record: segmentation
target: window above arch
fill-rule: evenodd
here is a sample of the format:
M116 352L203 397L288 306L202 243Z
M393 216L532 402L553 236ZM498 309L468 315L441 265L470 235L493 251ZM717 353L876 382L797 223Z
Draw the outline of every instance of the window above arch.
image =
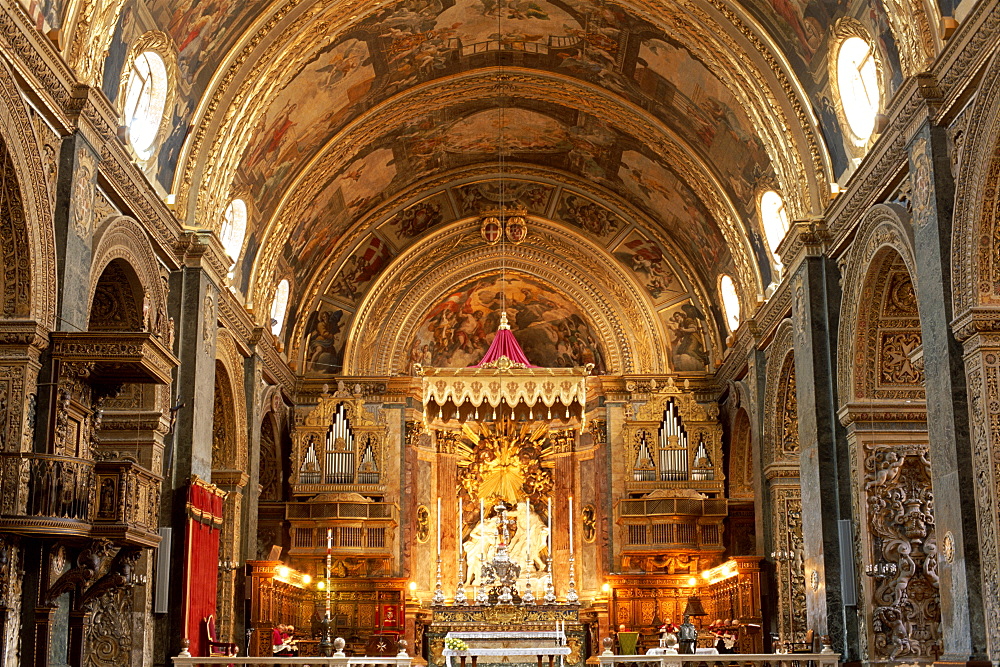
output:
M730 332L734 331L739 327L741 314L739 300L736 288L733 279L727 275L722 275L719 282L719 286L723 315Z
M881 94L876 56L872 44L868 40L853 34L842 41L837 52L836 68L837 84L841 106L849 129L860 143L866 143L874 131L881 102Z
M164 116L168 91L168 79L166 66L162 57L156 52L147 50L138 54L133 62L127 80L123 113L123 120L128 132L128 140L133 149L140 158L145 160L152 156Z
M239 198L231 200L224 213L224 218L220 236L220 240L233 265L239 259L245 238L247 222L247 207L244 200Z
M276 336L280 336L286 315L290 289L289 280L283 279L278 283L272 305L270 317L271 331Z
M789 230L789 222L784 200L778 193L772 190L767 190L760 197L759 204L762 223L767 243L770 250L776 261L778 260L777 248Z

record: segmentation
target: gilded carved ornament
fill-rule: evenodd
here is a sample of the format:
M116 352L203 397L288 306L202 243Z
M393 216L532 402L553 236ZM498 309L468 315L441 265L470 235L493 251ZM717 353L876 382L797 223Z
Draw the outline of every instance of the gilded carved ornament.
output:
M443 294L474 272L496 270L500 254L498 249L484 245L478 237L478 228L469 222L462 228L453 227L439 235L423 239L398 257L379 277L355 314L352 341L345 352L345 369L352 374L389 374L406 354L413 332L421 319ZM645 302L633 282L612 260L603 260L601 251L559 239L554 232L548 239L560 252L551 254L524 245L507 252L508 268L533 275L561 290L590 312L609 358L609 367L628 368L639 346L636 341L659 339L651 313L635 305ZM606 284L615 285L617 290L628 290L613 300L605 292ZM594 285L594 274L608 278ZM544 222L535 220L533 224L540 227ZM621 312L627 306L637 310ZM658 363L653 359L644 363Z

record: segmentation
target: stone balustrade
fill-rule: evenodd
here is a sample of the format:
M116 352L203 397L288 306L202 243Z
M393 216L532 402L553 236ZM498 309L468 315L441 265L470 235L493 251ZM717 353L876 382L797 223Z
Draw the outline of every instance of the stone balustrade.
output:
M668 655L599 655L601 667L613 667L620 663L629 663L638 667L724 667L838 667L840 654L828 653L753 654L710 654L682 655L678 654Z

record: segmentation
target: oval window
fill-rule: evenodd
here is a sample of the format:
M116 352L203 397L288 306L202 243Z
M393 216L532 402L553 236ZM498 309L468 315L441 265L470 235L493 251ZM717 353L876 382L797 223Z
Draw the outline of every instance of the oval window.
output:
M153 51L145 51L136 57L127 82L124 107L124 122L128 132L129 144L142 159L147 159L151 156L164 114L168 86L166 68L162 57Z
M727 275L723 275L720 280L719 287L721 293L723 314L730 331L734 331L739 327L740 321L740 305L735 285L731 277Z
M789 223L783 199L776 191L768 190L763 193L760 198L760 211L766 239L772 255L777 259L777 248L786 235L789 228Z
M851 131L860 140L867 141L873 133L880 104L880 89L878 81L878 73L872 47L866 40L853 35L842 42L839 49L837 59L837 82L844 114Z
M271 310L271 331L276 336L280 336L286 314L290 288L288 279L283 279L277 286Z
M247 216L247 210L246 203L241 199L233 199L227 207L224 213L224 219L220 237L221 242L227 254L231 258L233 265L238 260L241 252L246 232Z

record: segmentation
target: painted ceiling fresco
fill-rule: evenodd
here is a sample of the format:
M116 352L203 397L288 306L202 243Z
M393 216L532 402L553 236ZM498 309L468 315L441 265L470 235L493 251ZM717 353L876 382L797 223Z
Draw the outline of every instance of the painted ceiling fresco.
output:
M790 174L774 167L760 136L769 137L771 153L786 150L761 130L764 110L748 105L719 49L694 37L707 19L694 17L703 10L726 17L725 2L739 3L734 20L747 15L783 51L777 59L790 65L791 87L771 90L776 97L802 89L805 116L816 118L835 178L857 157L841 131L827 74L836 21L849 17L871 32L891 91L901 82L906 55L897 44L902 0L701 0L683 17L653 0L639 6L624 0L400 0L383 5L363 3L356 17L343 2L264 0L123 0L104 60L102 89L113 102L118 98L122 70L134 42L153 29L172 40L179 78L168 111L168 129L147 172L164 193L181 192L177 211L195 211L198 191L245 198L250 210L247 239L235 270L237 288L249 295L253 271L275 270L293 281L292 317L311 318L302 363L330 369L342 361L344 328L378 274L411 243L442 226L503 201L492 179L451 178L452 174L483 172L503 155L511 174L545 174L531 183L526 176L504 200L579 231L628 268L671 334L676 367L702 365L695 323L707 321L693 301L683 308L694 283L712 294L720 272L761 283L744 287L761 291L771 280L771 258L760 236L755 201L758 192ZM434 111L416 106L367 134L335 161L318 159L337 145L331 139L404 94L453 86L465 73L496 69L499 58L510 71L535 73L533 81L557 91L550 96L506 95L501 114L496 99L478 101L454 92ZM560 77L598 88L616 110L598 118L581 110L569 94L559 99ZM68 0L21 0L40 26L57 28L73 13ZM227 143L228 118L244 118L234 100L252 88L248 73L259 64L264 67L260 94L248 101L244 140ZM657 147L628 120L631 116L662 132L664 144ZM733 253L735 247L757 259L752 270ZM662 145L674 145L689 165L667 155ZM300 303L307 289L324 302ZM582 180L595 186L583 192L570 185ZM749 64L758 53L734 58ZM308 182L308 198L296 188Z

